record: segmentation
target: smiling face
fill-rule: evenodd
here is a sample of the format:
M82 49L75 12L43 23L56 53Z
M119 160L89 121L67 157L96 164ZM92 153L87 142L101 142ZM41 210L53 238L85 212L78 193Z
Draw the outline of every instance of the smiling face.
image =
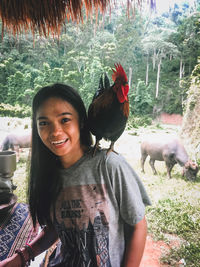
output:
M36 115L38 133L42 141L49 150L59 157L62 163L63 167L67 168L74 164L83 154L83 149L80 143L80 136L79 117L77 112L71 104L59 98L51 97L46 100L38 109Z

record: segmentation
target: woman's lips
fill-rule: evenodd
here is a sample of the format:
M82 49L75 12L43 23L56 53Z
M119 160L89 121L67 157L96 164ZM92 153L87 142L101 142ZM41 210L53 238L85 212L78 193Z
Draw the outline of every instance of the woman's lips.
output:
M61 140L51 141L51 143L52 145L57 146L63 145L63 144L67 142L68 138L66 139Z

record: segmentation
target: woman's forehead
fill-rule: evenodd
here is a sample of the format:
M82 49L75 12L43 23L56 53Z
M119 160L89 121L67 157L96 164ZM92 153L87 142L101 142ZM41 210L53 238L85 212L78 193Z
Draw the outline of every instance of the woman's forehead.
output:
M77 112L73 106L67 101L63 99L56 97L50 97L44 101L39 107L37 111L37 114L46 113L61 113L65 112L73 113L77 113Z

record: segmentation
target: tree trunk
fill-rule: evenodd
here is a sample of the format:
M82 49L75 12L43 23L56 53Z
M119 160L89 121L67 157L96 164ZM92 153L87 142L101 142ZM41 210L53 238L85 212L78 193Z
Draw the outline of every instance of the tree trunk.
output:
M148 85L148 80L149 66L149 54L147 57L146 73L146 80L145 84Z
M182 78L184 75L183 76L184 72L184 67L182 58L181 56L180 65L180 69L179 78L182 79Z
M152 60L153 62L153 70L155 70L155 66L156 58L156 52L154 48L154 52Z
M156 93L155 98L157 99L158 98L159 88L159 82L160 76L161 62L161 57L158 64L157 74L157 78L156 89Z
M182 76L182 57L180 60L180 64L179 77L181 80Z

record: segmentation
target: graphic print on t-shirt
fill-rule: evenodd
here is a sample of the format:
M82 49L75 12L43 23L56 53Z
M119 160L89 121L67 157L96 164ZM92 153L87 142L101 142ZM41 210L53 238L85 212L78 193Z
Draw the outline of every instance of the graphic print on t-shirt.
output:
M109 211L106 196L107 195L105 185L98 185L84 185L69 187L65 188L61 193L56 204L56 215L57 223L56 227L59 232L59 236L62 242L64 262L65 262L65 266L75 267L79 266L81 267L85 266L92 267L99 266L106 267L110 267L109 248Z

